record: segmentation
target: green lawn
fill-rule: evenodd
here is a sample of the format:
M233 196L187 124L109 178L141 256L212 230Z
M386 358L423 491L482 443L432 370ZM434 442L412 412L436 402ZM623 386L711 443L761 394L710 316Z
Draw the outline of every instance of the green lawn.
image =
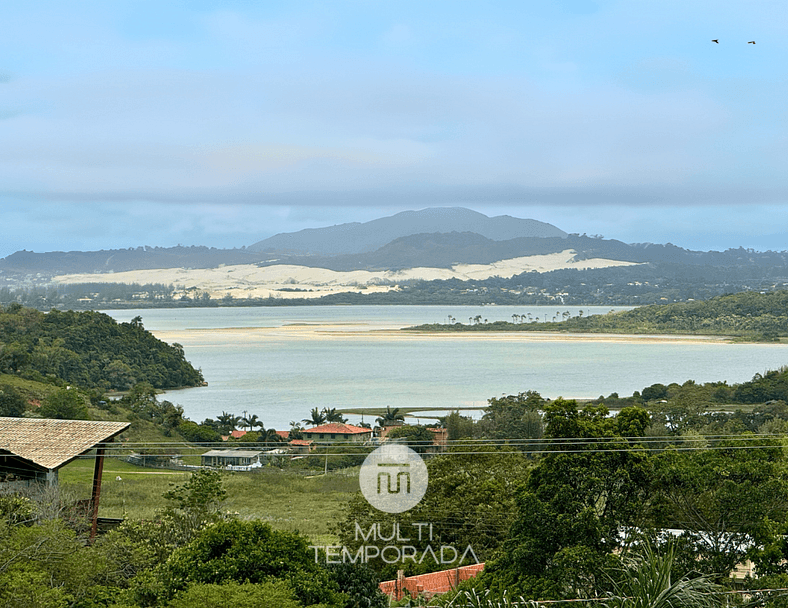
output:
M297 530L309 536L313 542L326 544L336 540L330 533L330 526L342 517L345 504L358 488L358 468L316 476L307 476L294 472L267 468L254 472L223 472L223 482L229 496L222 506L223 510L235 513L242 519L261 519L282 530ZM173 484L181 484L188 479L190 473L138 467L114 458L106 458L104 467L100 508L101 517L125 517L131 519L153 518L157 510L167 506L162 494L171 488ZM94 462L92 456L77 460L62 468L59 473L60 485L67 496L77 499L86 499L90 497Z

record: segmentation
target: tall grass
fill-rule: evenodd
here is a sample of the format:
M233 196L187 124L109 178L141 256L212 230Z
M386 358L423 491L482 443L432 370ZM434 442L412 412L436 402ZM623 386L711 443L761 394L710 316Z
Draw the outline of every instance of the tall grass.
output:
M254 472L222 472L222 478L228 497L221 505L222 510L230 512L245 520L258 519L268 522L276 529L302 532L317 544L330 544L337 540L330 532L331 525L342 518L347 501L358 489L357 471L340 471L326 475L309 476L296 472L265 468ZM189 473L139 467L114 458L106 458L104 466L99 514L103 517L122 517L130 519L150 519L155 517L157 511L168 505L162 495L175 484L182 484L188 479ZM90 498L94 461L91 456L77 460L62 468L59 475L61 486L79 498Z

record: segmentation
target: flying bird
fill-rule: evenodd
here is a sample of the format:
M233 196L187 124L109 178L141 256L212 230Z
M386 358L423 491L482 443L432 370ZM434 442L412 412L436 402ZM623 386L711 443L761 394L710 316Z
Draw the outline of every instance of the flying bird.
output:
M712 42L719 44L719 40L717 39L712 39Z
M756 42L754 41L749 41L748 44L756 44Z

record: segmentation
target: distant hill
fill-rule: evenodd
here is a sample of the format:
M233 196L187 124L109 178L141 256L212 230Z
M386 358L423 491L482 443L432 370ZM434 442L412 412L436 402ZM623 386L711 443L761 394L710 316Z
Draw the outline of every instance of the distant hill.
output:
M456 264L488 264L501 260L525 256L555 253L570 249L577 251L577 260L599 258L639 263L668 263L683 266L746 267L788 267L788 252L757 252L741 248L718 252L691 251L669 244L632 244L574 234L552 237L522 237L505 240L494 240L474 232L416 233L397 238L370 252L339 255L312 255L292 253L253 252L248 249L219 249L204 247L140 248L86 252L57 252L39 253L20 251L0 260L0 273L19 275L39 273L44 275L92 273L104 273L163 268L215 268L221 265L254 264L264 265L289 264L340 271L359 270L397 270L416 267L448 268Z
M491 217L465 208L430 208L418 211L409 211L363 223L348 223L324 228L308 229L292 233L282 233L255 243L249 247L249 251L282 251L295 254L330 255L353 254L375 251L396 239L417 234L434 233L471 232L492 240L499 241L522 237L567 237L566 233L550 224L530 219L521 219L508 216Z
M638 263L667 263L690 266L720 266L725 267L758 266L788 266L788 252L755 252L741 248L718 252L703 252L687 250L670 244L628 244L618 241L571 234L565 237L525 237L506 240L493 240L472 232L447 233L417 234L399 238L372 252L350 255L326 256L288 256L285 263L316 268L326 268L334 271L400 269L419 267L448 268L456 264L489 264L501 260L526 256L552 254L570 249L576 251L578 260L600 258ZM285 262L281 257L275 261L259 263L265 266Z
M215 268L222 264L229 265L256 263L270 256L259 252L253 253L243 249L219 249L200 246L185 247L179 246L170 248L154 247L141 247L125 249L92 251L51 252L39 253L28 251L20 251L0 260L0 271L11 273L74 274L81 273L101 273L162 268Z

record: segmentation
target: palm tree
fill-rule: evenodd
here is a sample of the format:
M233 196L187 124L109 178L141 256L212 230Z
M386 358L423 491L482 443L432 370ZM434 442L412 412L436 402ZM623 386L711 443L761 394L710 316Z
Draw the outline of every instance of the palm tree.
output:
M261 425L260 431L258 433L258 440L262 443L280 443L284 439L278 434L276 430L272 428L266 429Z
M404 415L399 412L399 408L395 408L392 410L390 406L386 406L386 412L380 417L376 418L376 424L382 427L392 423L400 422L404 422Z
M323 408L322 412L321 412L324 416L326 422L334 422L343 424L347 423L347 419L342 416L342 413L337 411L336 408Z
M301 421L306 424L316 426L320 426L326 422L326 418L324 413L319 411L317 407L314 407L311 411L311 418L306 418Z
M263 423L259 419L256 414L249 415L245 412L246 416L241 419L241 422L245 428L252 430L257 427L263 428Z
M231 432L236 429L236 428L241 421L241 417L223 411L221 415L217 416L217 420L220 424L220 432L229 434Z
M621 582L613 581L615 595L601 604L607 608L674 608L679 606L689 608L719 608L725 603L720 587L713 582L710 576L702 576L690 578L687 574L675 582L672 578L672 570L676 556L675 542L668 542L658 554L648 542L643 547L640 556L626 561L623 569L612 575Z
M303 428L300 423L294 421L290 421L289 439L303 439L303 433L302 435Z

